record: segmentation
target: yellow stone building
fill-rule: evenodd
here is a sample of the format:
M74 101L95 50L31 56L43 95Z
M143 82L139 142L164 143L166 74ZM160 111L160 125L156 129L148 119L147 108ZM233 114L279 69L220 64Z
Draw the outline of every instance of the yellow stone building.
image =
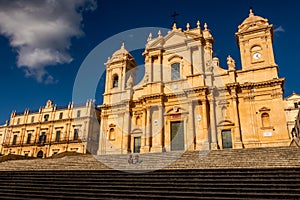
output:
M68 151L82 153L86 153L87 150L92 153L96 153L98 149L99 133L99 122L97 116L99 116L99 111L95 108L94 101L88 100L86 104L77 106L72 103L68 104L67 106L61 107L54 105L51 100L48 100L45 106L35 111L31 111L27 109L22 113L12 112L9 122L10 123L0 128L0 134L3 140L1 152L3 155L13 154L36 157L48 157L60 153Z
M273 50L273 26L269 24L267 19L257 16L250 10L249 16L238 26L238 30L235 34L241 57L241 69L237 69L233 58L227 57L227 67L221 67L218 58L213 57L213 36L207 25L202 29L199 21L193 29L188 23L185 30L175 26L164 36L159 32L156 38L149 35L143 55L145 59L145 74L143 80L135 86L137 66L133 57L126 49L124 44L106 61L106 81L103 104L99 106L101 110L100 121L100 137L98 154L124 154L130 152L155 152L185 150L203 150L233 148L246 148L276 146L288 146L291 140L287 129L283 98L283 89L284 79L278 77L278 67L275 61Z
M292 132L292 131L295 126L295 122L297 119L297 117L299 112L300 104L300 95L295 93L293 93L293 94L285 98L284 99L284 108L286 115L287 124L288 130L289 133L292 134ZM290 134L291 138L292 138L292 135L291 135Z

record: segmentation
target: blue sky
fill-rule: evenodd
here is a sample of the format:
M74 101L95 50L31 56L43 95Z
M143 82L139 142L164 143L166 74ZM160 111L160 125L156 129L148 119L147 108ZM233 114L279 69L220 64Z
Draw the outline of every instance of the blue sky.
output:
M23 0L0 0L0 86L1 93L0 102L0 123L3 124L9 117L12 110L23 111L27 108L35 110L44 105L49 98L57 105L67 105L72 99L73 86L79 69L85 59L94 48L102 42L115 35L131 29L146 27L154 27L171 28L173 23L171 16L174 11L180 14L177 18L177 26L185 29L186 23L190 23L191 27L195 27L198 19L201 23L201 27L206 22L214 37L214 54L221 60L221 66L226 67L226 58L229 54L236 60L238 69L240 66L240 57L235 35L238 25L248 16L251 5L255 14L269 19L270 23L274 25L275 33L273 44L276 62L279 67L279 76L286 78L284 97L290 95L293 91L300 93L298 78L300 71L298 63L300 41L298 37L300 30L299 22L300 16L300 2L289 0L282 1L258 0L205 1L193 0L185 1L181 0L123 1L95 0L47 0L43 1ZM85 98L95 98L97 104L101 103L103 83L99 82L96 94ZM131 52L136 58L138 64L143 64L142 50ZM121 41L117 41L106 53L112 52L118 49L115 45L121 46ZM98 62L99 71L103 71L104 65ZM142 42L146 43L146 36ZM158 33L152 33L155 37Z

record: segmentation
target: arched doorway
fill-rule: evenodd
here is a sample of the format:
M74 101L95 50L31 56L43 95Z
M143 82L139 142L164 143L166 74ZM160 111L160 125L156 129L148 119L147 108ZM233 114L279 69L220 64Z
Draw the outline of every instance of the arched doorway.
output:
M42 150L40 150L37 155L38 158L43 158L43 154L44 154Z

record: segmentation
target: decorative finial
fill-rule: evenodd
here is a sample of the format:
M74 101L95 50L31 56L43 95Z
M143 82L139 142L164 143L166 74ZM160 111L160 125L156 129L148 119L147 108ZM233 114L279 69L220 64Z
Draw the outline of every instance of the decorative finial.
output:
M175 30L177 29L176 23L175 21L173 24L173 28L172 26L173 30Z
M150 31L150 33L147 40L149 42L151 39L152 41L152 33Z
M158 36L161 37L161 31L159 29L158 34Z
M197 24L197 28L200 28L200 21L198 19L196 26Z
M125 49L125 43L123 41L122 44L121 49Z
M188 22L186 25L187 30L191 29L190 28L190 24Z
M254 16L254 14L251 6L250 9L249 16Z
M206 22L204 25L205 30L207 30L208 26Z

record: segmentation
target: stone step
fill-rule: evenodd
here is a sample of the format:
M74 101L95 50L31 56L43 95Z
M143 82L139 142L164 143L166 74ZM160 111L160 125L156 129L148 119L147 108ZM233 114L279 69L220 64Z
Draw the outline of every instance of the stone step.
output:
M161 170L145 173L128 173L112 170L85 170L81 171L77 170L59 171L52 170L38 171L7 171L0 174L0 191L1 199L103 199L300 199L300 177L299 179L300 168L293 168L281 169L271 168L269 169L215 169L205 170L201 169L191 170Z
M269 168L276 167L280 168L285 167L300 167L300 149L292 147L278 147L274 148L239 149L230 149L210 151L198 151L176 152L154 153L140 154L139 156L142 161L140 164L128 164L129 154L96 156L90 155L67 156L62 158L50 159L16 160L11 160L0 163L0 170L32 170L36 169L43 170L49 170L53 169L58 170L75 170L80 169L78 170L114 169L127 171L134 170L132 171L149 170L147 171L163 169L195 169L218 168Z

